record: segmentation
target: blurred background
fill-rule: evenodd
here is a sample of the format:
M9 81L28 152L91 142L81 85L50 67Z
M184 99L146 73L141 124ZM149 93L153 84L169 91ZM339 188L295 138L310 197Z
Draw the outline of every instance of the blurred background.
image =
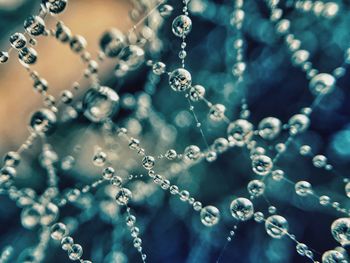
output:
M230 15L233 9L232 1L218 1L192 0L189 5L193 28L187 39L186 68L191 72L193 83L205 86L209 101L225 104L230 121L239 118L240 102L245 92L251 113L249 120L256 126L261 119L270 116L277 117L284 123L301 108L312 104L313 97L308 88L308 80L303 72L292 65L289 52L268 18L269 13L263 1L245 0L245 19L243 27L244 57L247 67L243 82L238 85L231 73L234 55L232 40L235 36L230 25ZM128 181L128 187L133 191L134 197L131 206L137 217L147 261L173 263L216 262L226 242L226 238L235 223L228 206L235 197L248 197L246 186L249 181L256 178L252 171L248 151L234 148L221 155L214 163L202 162L184 170L179 169L179 163L162 160L157 161L158 172L190 193L204 204L217 206L221 212L220 223L211 229L200 223L199 215L187 204L163 191L144 176ZM206 149L184 95L171 91L166 76L156 77L145 64L121 78L115 75L115 61L109 59L99 70L100 81L118 92L121 98L121 108L112 120L119 125L127 127L132 135L139 138L143 146L150 155L157 156L172 148L181 153L187 145L194 144ZM292 181L308 180L318 195L327 195L350 210L350 203L345 194L343 178L348 178L350 154L350 110L349 73L338 81L335 91L324 99L311 116L311 127L307 132L298 137L278 164ZM74 238L84 249L84 259L107 263L141 262L114 198L115 192L110 186L105 185L64 207L59 218L68 225ZM296 235L297 239L314 249L315 257L320 260L322 253L338 245L331 235L330 225L340 214L333 209L320 206L316 198L298 196L291 185L267 179L266 198L255 199L255 210L266 214L270 203L277 207L277 212L288 219L290 232ZM281 1L287 17L292 21L292 31L302 42L302 47L310 52L310 59L320 72L331 72L342 63L350 43L349 24L349 1L335 1L339 6L338 15L331 20L311 15L290 8L295 1ZM47 138L60 158L57 164L60 191L64 193L75 187L90 183L101 177L100 169L93 166L92 159L97 146L104 148L101 128L90 124L80 112L74 121L61 121L55 133ZM9 63L0 66L0 151L2 155L19 147L27 137L30 114L42 106L42 98L32 88L33 84L26 71L20 64L16 56L10 56ZM126 33L135 22L128 17L135 3L125 0L70 0L66 11L58 16L75 33L85 37L88 43L87 50L97 58L100 38L105 29L115 27ZM220 258L220 262L260 263L271 262L307 262L307 258L297 255L294 242L286 238L277 241L267 235L263 225L250 220L239 225L235 235ZM84 66L68 47L50 38L39 37L36 47L39 62L32 67L49 82L50 94L57 96L82 77ZM0 195L0 249L12 244L16 255L11 262L22 262L19 255L25 255L38 241L38 229L28 230L21 226L21 210L6 195ZM154 40L155 45L145 46L146 60L163 61L169 71L181 67L178 56L181 41L171 33L171 21L183 11L178 1L168 1L175 9L164 21ZM38 11L41 1L27 0L0 0L0 33L2 50L7 50L9 36L16 31L22 31L24 18ZM46 188L46 172L40 165L39 158L41 147L40 141L35 141L32 148L24 152L15 182L18 188L32 188L39 197ZM144 174L138 157L130 151L125 143L116 142L107 152L122 177ZM194 106L206 137L211 144L217 137L226 137L226 124L209 120L207 105L199 103ZM298 148L304 144L311 144L314 154L325 154L335 170L327 171L314 167L311 158L300 156ZM67 255L56 243L50 242L43 262L69 262ZM288 134L284 134L273 143L284 142ZM53 27L57 21L48 19L47 26ZM82 85L82 93L88 86Z

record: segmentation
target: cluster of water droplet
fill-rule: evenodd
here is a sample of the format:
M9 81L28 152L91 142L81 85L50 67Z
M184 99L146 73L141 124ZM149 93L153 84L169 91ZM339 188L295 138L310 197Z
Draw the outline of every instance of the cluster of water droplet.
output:
M100 52L97 61L91 59L91 55L86 49L87 43L83 36L73 34L61 20L56 23L55 29L48 29L45 22L46 14L57 15L66 9L69 0L44 0L39 14L28 17L24 23L25 33L16 32L9 37L11 48L17 51L20 62L27 70L33 82L33 89L43 97L45 107L33 112L29 122L30 136L18 151L8 152L4 158L4 165L0 171L0 185L22 210L21 221L23 227L30 230L42 229L41 244L36 247L37 252L45 248L45 234L48 230L52 239L60 243L62 249L66 251L70 260L88 263L92 261L82 259L83 249L69 234L67 225L58 221L61 209L68 203L77 203L95 188L105 184L111 187L111 200L101 202L101 211L106 217L115 215L108 210L126 209L125 222L132 238L133 245L140 254L142 261L146 262L147 257L143 248L140 230L136 223L136 216L131 212L133 200L145 198L150 194L137 191L126 183L145 176L128 174L128 167L142 166L150 183L178 198L181 202L189 204L199 215L199 221L207 228L217 227L224 214L216 205L204 205L187 190L182 189L170 179L204 160L212 164L219 156L231 148L236 147L249 153L250 171L254 177L246 185L247 197L232 198L225 208L232 216L234 221L241 223L250 220L264 224L267 235L277 240L287 237L295 242L297 253L317 263L312 249L297 240L290 230L288 220L271 204L268 208L268 217L254 203L257 198L264 197L271 181L290 183L300 198L316 197L322 206L329 206L344 215L334 220L330 227L332 237L342 246L323 252L322 263L348 262L348 257L343 247L350 246L350 211L326 195L318 195L309 181L303 180L292 182L277 163L295 138L309 129L314 105L303 108L284 123L276 117L268 116L256 123L249 119L250 111L244 95L239 116L233 120L224 103L209 101L205 87L195 81L197 77L185 64L187 56L187 37L191 37L192 25L188 0L182 1L182 13L174 17L171 24L171 31L181 41L178 56L181 65L168 65L162 61L145 60L152 45L159 47L157 32L162 23L145 25L141 33L136 31L138 23L126 34L115 28L107 29L100 38ZM120 95L112 88L100 84L98 77L99 64L108 59L115 60L114 73L119 78L126 76L129 71L135 70L144 63L151 68L150 79L155 82L168 75L166 81L170 87L169 92L175 92L187 100L190 112L205 144L203 148L191 143L179 151L169 147L159 156L148 150L147 143L135 137L141 133L134 132L141 124L133 119L126 122L126 128L112 121L121 106L128 110L133 109L137 118L143 120L149 118L154 130L166 128L160 116L153 112L150 99L146 96ZM80 188L75 187L60 194L57 184L58 179L55 166L59 158L49 144L44 144L40 158L41 166L48 172L48 186L42 196L38 196L31 188L17 189L14 183L22 152L30 147L37 137L45 138L54 132L61 122L77 119L81 112L88 121L100 127L108 149L97 148L91 162L98 168L102 168L101 178ZM30 66L36 63L38 56L34 48L38 36L51 36L63 44L68 44L72 52L80 56L86 67L83 75L90 83L82 99L75 104L75 94L81 85L75 81L71 90L67 89L61 93L59 103L49 92L49 84ZM290 30L292 21L283 17L283 10L278 7L278 0L265 3L271 12L270 19L275 25L275 32L282 37L291 55L291 63L305 72L309 83L309 90L318 102L336 89L337 79L345 74L345 66L338 67L331 74L319 72L310 61L310 52L301 48L301 42ZM231 43L235 50L230 73L238 87L243 80L247 66L244 60L244 43L242 28L246 14L243 0L236 0L228 22L235 35ZM339 9L337 4L298 0L293 4L296 9L329 19L335 17ZM202 102L207 108L208 122L225 126L226 132L209 144L196 112L197 106ZM312 146L305 144L299 147L300 155L310 158L314 167L332 172L333 167L325 155L312 153ZM173 7L162 2L152 5L143 0L145 6L150 5L148 16L155 12L155 19L163 21L173 12ZM123 142L136 155L135 159L128 156L121 173L110 163L116 154L124 155L125 149L120 147ZM69 172L75 165L76 159L72 154L61 158L61 169ZM0 261L5 263L12 249L6 248L0 256ZM10 53L2 51L0 55L0 63L7 63ZM160 166L164 160L174 164L166 173ZM350 197L350 180L344 179L346 196ZM60 103L65 104L66 114L60 119ZM231 241L238 228L235 224L235 231L231 230L227 241ZM277 141L282 135L288 138L283 142Z

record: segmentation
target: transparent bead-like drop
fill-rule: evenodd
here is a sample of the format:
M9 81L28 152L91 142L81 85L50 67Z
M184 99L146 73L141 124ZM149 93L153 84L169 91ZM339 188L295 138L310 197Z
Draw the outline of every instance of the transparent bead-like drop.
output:
M163 6L162 4L159 8L159 12L162 17L165 17L170 16L173 10L173 7L171 5L165 4Z
M347 197L350 198L350 182L348 182L345 186L345 192Z
M114 176L111 180L111 183L116 186L119 187L121 186L122 182L122 178L118 176Z
M173 149L168 150L165 154L165 157L169 160L174 160L177 156L177 152Z
M131 227L134 226L134 225L136 221L136 217L133 215L129 215L128 217L127 215L126 222L127 226Z
M105 152L101 151L97 151L93 158L93 164L96 166L100 167L104 165L107 160L107 154Z
M37 60L37 53L33 48L29 48L25 47L19 51L18 56L20 63L25 66L32 64L34 64Z
M212 105L209 111L209 118L214 121L218 121L222 120L225 116L226 107L222 104L214 104L216 105Z
M61 22L59 22L56 24L56 28L55 35L56 39L57 39L63 43L70 42L72 34L70 29Z
M194 86L190 88L189 95L189 96L192 101L196 101L201 100L204 98L205 94L205 88L203 86L199 85L194 85Z
M296 246L296 250L299 255L304 256L307 250L308 250L308 246L302 243L298 243Z
M30 16L25 20L24 25L25 30L31 35L33 36L37 36L43 34L45 30L45 23L43 19L41 17L37 16Z
M70 47L73 52L78 53L82 52L86 47L87 46L87 42L85 38L84 37L79 35L74 35L76 36L71 37L70 42Z
M61 246L63 250L69 250L74 243L74 241L72 237L68 236L64 237L63 237L61 241Z
M93 122L102 122L110 117L114 114L118 107L119 97L117 93L109 87L102 86L98 88L92 88L87 91L83 99L84 116Z
M317 155L313 157L312 162L314 166L318 168L322 168L326 166L327 164L327 160L326 156L322 155Z
M214 151L218 153L222 153L227 150L228 146L228 142L227 139L223 138L219 138L215 139L215 140L211 146L211 147Z
M254 215L254 220L259 223L263 221L264 219L264 214L261 212L255 212Z
M196 160L200 157L201 153L200 148L198 146L194 145L189 145L191 146L186 147L184 152L184 156L189 160L193 160L192 161Z
M247 189L251 196L252 195L254 197L258 197L262 195L264 193L265 189L265 183L259 180L253 180L249 182L247 186Z
M253 134L253 125L249 122L243 119L239 119L229 124L228 129L227 127L228 140L232 142L237 146L241 147L245 145L251 138Z
M111 180L114 177L115 171L113 167L108 167L104 169L103 172L103 178L107 180Z
M123 188L119 190L116 196L116 200L119 205L126 205L132 197L132 194L130 190L126 188Z
M263 138L267 140L272 140L276 138L279 134L281 130L281 126L282 124L280 120L274 117L267 117L260 121L259 126L258 124L259 135Z
M72 102L73 98L73 93L69 90L64 90L63 92L62 90L61 97L61 101L66 104L68 104Z
M25 47L27 43L26 37L21 33L17 33L19 32L12 34L9 39L11 46L16 49L21 49Z
M308 51L304 50L297 50L292 56L292 63L297 66L303 65L304 63L308 61L310 55Z
M324 196L320 196L319 199L320 204L324 206L329 205L331 200L329 196L323 195Z
M9 58L9 56L8 52L2 51L0 53L0 63L3 64L7 62Z
M30 124L30 128L35 132L41 134L51 134L54 130L56 126L57 119L55 113L48 109L40 109L31 116Z
M164 72L165 74L166 66L164 63L160 62L157 62L153 64L152 69L153 73L157 75L162 75Z
M236 199L235 199L231 202L230 207L231 213L234 218L240 221L246 221L250 219L253 216L254 212L254 207L252 203L249 199L245 198L238 198Z
M6 154L4 157L4 163L6 166L10 166L14 167L18 165L19 164L21 159L20 155L16 152L15 151L11 151L7 153Z
M78 244L73 244L68 250L68 255L71 260L76 261L74 260L79 260L81 257L83 253L83 248Z
M298 134L303 132L308 128L310 124L310 120L309 119L306 115L302 114L296 114L290 118L288 122L290 129L290 133L293 134Z
M41 224L46 226L52 224L57 218L59 214L59 210L57 206L53 203L48 203L43 207L43 211L40 221Z
M200 214L201 222L206 226L210 227L215 225L219 222L220 216L220 212L216 207L212 206L207 206L203 208L202 207Z
M0 184L3 184L7 182L16 176L16 170L12 167L7 166L0 169Z
M46 92L48 88L48 84L46 80L42 78L36 78L34 81L33 87L35 91L39 92L40 93L44 93Z
M333 91L335 87L336 80L332 75L325 73L322 73L318 74L311 79L309 86L310 91L315 95L327 94Z
M62 13L65 9L67 5L68 0L43 0L43 5L44 3L47 9L48 7L49 12L54 15L57 14Z
M179 193L180 197L180 200L185 202L189 200L189 196L190 196L189 192L185 190L183 190Z
M138 149L140 144L139 140L135 139L136 138L131 138L129 142L129 145L128 145L130 149L134 150Z
M295 184L295 192L300 196L306 196L312 193L312 187L310 183L306 181L300 181Z
M333 236L335 240L341 244L342 246L349 245L350 245L350 218L339 218L334 221L331 226L331 231Z
M155 164L155 160L154 157L150 156L145 156L142 161L142 165L143 165L145 169L149 170L153 168Z
M265 228L267 233L272 237L278 239L282 238L286 233L288 230L288 224L287 220L283 217L279 215L273 215L269 217L268 217L265 222Z
M128 69L133 70L137 68L144 62L144 58L145 54L144 50L140 47L136 45L130 45L124 48L119 56L120 59L125 62L128 68Z
M265 155L257 155L259 156L255 156L252 160L252 168L255 173L259 175L264 176L270 173L273 167L273 164L271 158Z
M112 28L105 32L104 32L100 40L100 47L104 54L109 57L115 57L119 55L122 50L125 46L125 37L123 33L119 30L115 28Z
M311 148L309 145L302 145L299 150L299 153L304 156L311 154L312 149Z
M329 251L325 251L322 256L322 263L344 263L348 262L346 257L340 252L336 250L327 250Z
M212 162L216 160L217 159L217 155L216 152L212 151L210 151L206 153L206 159L208 162Z
M192 82L192 78L190 72L189 73L186 69L180 68L178 68L170 73L169 78L169 84L171 88L175 91L184 91L189 88Z
M198 201L195 201L193 204L193 209L196 211L200 211L202 208L202 203Z
M173 21L172 26L172 32L178 37L184 37L190 33L192 26L192 22L190 18L186 15L179 15L181 16L177 16Z
M67 230L65 225L62 223L55 223L51 228L51 237L56 240L62 240L63 237L67 234Z
M268 208L268 212L271 214L275 214L277 210L278 209L274 206L270 205Z
M22 211L21 216L21 222L23 227L27 229L31 229L35 227L40 223L41 217L43 213L43 209L42 206L38 205L33 205L33 206L26 208Z

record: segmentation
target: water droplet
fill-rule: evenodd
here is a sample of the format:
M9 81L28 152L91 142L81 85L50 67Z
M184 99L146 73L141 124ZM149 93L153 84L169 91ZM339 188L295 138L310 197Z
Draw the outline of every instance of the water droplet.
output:
M314 166L318 168L322 168L326 166L327 162L327 160L326 156L322 155L317 155L313 157L312 161Z
M83 253L83 248L78 244L73 244L68 250L68 255L71 260L76 261L74 260L79 260L81 257Z
M261 196L264 193L265 189L265 183L259 180L253 180L248 183L247 188L248 191L252 196L257 197Z
M119 56L119 59L125 62L129 70L133 70L139 67L144 61L144 57L145 53L143 49L140 47L136 45L130 45L124 48Z
M37 36L43 34L45 30L45 23L43 19L41 17L37 16L30 16L25 20L24 25L25 30L31 35L33 36Z
M296 246L296 250L299 255L304 256L307 250L308 250L308 246L302 243L298 243Z
M205 88L203 86L199 85L194 85L194 86L190 88L189 95L191 100L194 101L202 100L204 98L205 94Z
M306 196L310 194L312 194L312 187L310 183L306 181L300 181L295 184L295 192L300 196Z
M115 171L113 167L106 167L103 171L103 178L107 180L111 180L114 177Z
M320 73L313 77L310 82L309 87L310 90L314 95L327 94L333 91L335 86L336 81L334 77L332 75L324 73Z
M7 62L9 58L9 56L8 52L2 51L0 53L0 63L2 64Z
M67 234L67 230L65 225L62 223L55 223L51 228L51 237L56 240L62 240L63 237Z
M331 226L331 231L333 236L335 240L341 244L342 246L349 245L350 243L350 218L339 218L334 221Z
M272 140L276 138L279 134L281 130L281 126L282 124L280 120L274 117L268 117L261 120L258 126L259 131L259 135L263 138L267 140Z
M116 200L119 205L127 205L127 204L132 197L132 194L130 190L126 188L120 188L116 196Z
M184 155L188 160L192 160L192 161L196 160L201 156L201 152L199 147L195 145L189 145L191 146L187 146L184 151Z
M252 203L249 199L245 198L238 198L236 199L235 199L231 202L230 207L231 213L234 218L241 221L245 221L250 219L253 216L254 212L254 207Z
M74 243L74 241L72 237L68 236L64 237L63 237L61 241L61 246L63 250L69 250Z
M264 176L270 173L273 167L273 164L271 158L265 155L257 155L259 156L255 156L252 160L252 168L255 173L259 175Z
M31 229L37 226L40 222L41 217L43 213L43 207L39 205L35 204L35 205L28 207L24 209L23 210L21 214L21 222L23 227L29 229Z
M108 87L102 86L98 88L92 88L87 91L84 97L83 102L84 114L86 118L93 122L101 122L112 116L115 112L117 108L119 100L118 94L113 90Z
M239 119L229 124L228 129L227 127L228 140L232 142L237 146L241 147L245 145L251 138L253 134L253 125L249 122L243 119Z
M166 66L164 63L160 62L157 62L153 64L152 69L153 73L157 75L162 75L164 72L165 74Z
M171 88L175 91L183 91L189 88L192 82L192 78L190 72L182 68L179 68L175 70L171 72L171 73L169 76L169 84Z
M327 250L329 251L325 251L322 256L322 263L343 263L348 262L346 258L341 252L334 250Z
M177 16L173 21L172 26L172 30L174 34L178 37L182 37L181 38L189 34L191 30L192 26L192 22L190 18L188 16L184 15L179 15L181 16Z
M216 207L212 206L207 206L203 208L202 207L200 214L201 222L206 226L210 227L216 225L219 221L220 217L220 213L218 209Z
M45 5L48 9L51 14L58 14L64 11L67 5L68 0L43 0L43 4L45 4Z
M306 115L302 114L296 114L291 117L288 122L290 129L290 133L294 135L294 134L298 134L303 132L309 128L310 122L309 118Z
M36 132L40 134L51 134L54 130L56 127L56 123L57 119L55 113L48 109L43 108L34 113L31 117L30 123L30 127L32 128L34 132Z
M142 161L142 165L143 165L145 169L149 170L153 168L155 164L155 160L154 157L150 156L145 156Z
M86 47L87 46L87 42L85 38L84 37L79 35L74 35L76 36L71 37L70 42L70 47L73 52L78 53L82 52Z
M19 32L12 34L9 39L11 46L16 49L21 49L25 47L27 43L26 37L21 33L17 33Z
M169 16L170 16L173 10L173 7L171 5L165 4L163 5L161 5L159 9L159 11L160 15L164 17Z
M21 64L25 66L32 64L34 64L37 60L37 53L33 48L29 48L25 47L19 51L18 57Z
M286 233L288 230L288 224L287 220L283 217L279 215L273 215L269 217L268 217L266 221L265 222L265 228L267 232L271 237L279 239L283 237Z
M209 112L209 118L214 121L218 121L222 120L225 116L226 107L222 104L215 104L211 106Z
M107 154L105 152L101 151L97 151L93 158L93 163L95 166L99 166L100 167L104 165L107 159Z

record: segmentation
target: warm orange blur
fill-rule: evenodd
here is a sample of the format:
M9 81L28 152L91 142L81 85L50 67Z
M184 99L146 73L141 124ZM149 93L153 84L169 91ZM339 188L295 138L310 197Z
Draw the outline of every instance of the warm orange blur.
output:
M33 82L28 75L27 71L22 67L18 61L16 52L11 51L9 62L0 66L0 77L1 81L0 98L0 146L5 148L20 146L28 134L27 125L30 113L42 106L42 97L32 89ZM58 17L61 20L71 29L72 33L84 36L88 42L87 50L92 54L93 58L97 57L98 46L99 38L104 31L111 27L115 27L125 32L133 25L128 15L132 5L126 0L75 0L70 1L65 12ZM72 83L81 77L84 69L84 66L77 55L72 53L67 44L62 44L51 38L38 37L38 44L35 48L38 54L38 63L32 68L38 72L40 76L47 80L49 84L49 93L56 97L64 89L69 89ZM54 28L56 21L50 17L46 24L50 28Z

